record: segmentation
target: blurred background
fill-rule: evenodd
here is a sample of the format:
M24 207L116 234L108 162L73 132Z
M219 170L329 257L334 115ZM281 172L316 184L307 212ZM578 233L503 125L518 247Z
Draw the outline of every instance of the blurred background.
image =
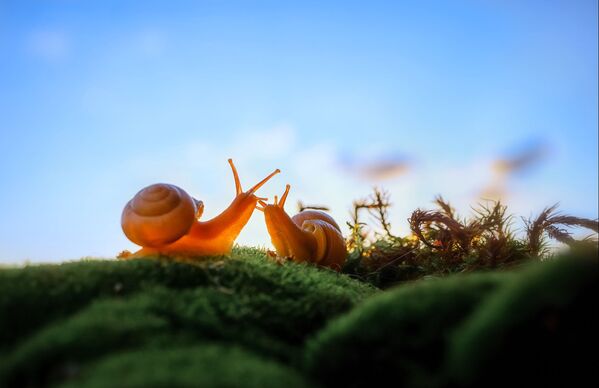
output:
M0 5L0 263L59 261L89 256L112 257L124 249L136 249L121 233L120 217L123 206L141 187L158 182L174 183L205 202L205 218L218 214L233 200L234 185L227 158L233 158L246 188L277 167L283 171L258 193L270 197L283 192L286 182L292 185L287 208L293 214L297 203L327 205L340 224L348 220L352 201L368 196L375 185L388 190L392 200L391 223L397 234L408 233L407 218L416 207L430 208L435 195L440 194L465 215L484 198L501 198L515 215L528 217L559 200L563 213L596 219L598 211L598 97L597 2L593 0L565 1L225 1L3 1ZM239 244L271 246L261 213L257 212L239 238Z

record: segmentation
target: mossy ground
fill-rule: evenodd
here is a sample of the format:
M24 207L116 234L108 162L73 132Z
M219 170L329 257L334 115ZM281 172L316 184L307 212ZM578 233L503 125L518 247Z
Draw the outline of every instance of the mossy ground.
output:
M126 352L147 352L150 363L158 357L156 352L171 349L182 349L196 356L204 344L225 347L215 352L235 352L235 360L248 359L249 364L264 365L271 375L274 365L280 365L278 374L291 373L297 366L305 339L320 328L330 319L348 310L361 300L376 292L374 288L328 270L292 263L282 266L267 259L263 251L238 248L230 258L212 258L189 264L155 259L124 261L84 261L54 265L45 265L0 271L0 335L1 341L0 386L39 386L63 382L90 375L90 370L111 370L115 368L111 358Z
M572 257L503 272L492 272L410 282L384 291L330 270L292 263L276 264L261 250L237 248L231 256L186 263L155 259L125 261L95 260L0 270L0 386L139 387L167 386L242 387L384 386L389 379L398 387L468 387L510 382L517 374L524 374L523 381L549 384L573 373L584 377L581 368L587 364L577 352L596 348L596 302L597 270L596 251L591 258ZM545 364L555 369L550 380L537 371ZM535 357L529 369L520 364L527 357Z

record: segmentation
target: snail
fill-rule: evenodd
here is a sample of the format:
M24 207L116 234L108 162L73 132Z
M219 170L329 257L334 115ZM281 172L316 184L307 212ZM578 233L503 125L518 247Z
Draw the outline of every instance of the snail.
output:
M198 221L204 210L204 203L193 198L181 188L171 184L153 184L139 191L126 205L122 213L121 220L122 229L128 239L143 248L133 254L126 251L120 254L120 258L134 258L153 254L189 256L218 255L225 255L230 253L235 240L252 215L258 201L268 200L257 196L253 193L281 170L276 170L245 192L242 189L237 171L232 160L228 159L235 181L236 195L230 206L217 216L207 221Z
M268 204L262 200L257 201L262 206L256 208L264 212L267 229L278 256L291 258L295 262L309 262L334 269L339 271L346 259L347 253L345 241L338 225L332 217L322 211L310 210L304 210L290 218L283 208L291 186L287 183L285 191L280 200L275 195L274 204Z

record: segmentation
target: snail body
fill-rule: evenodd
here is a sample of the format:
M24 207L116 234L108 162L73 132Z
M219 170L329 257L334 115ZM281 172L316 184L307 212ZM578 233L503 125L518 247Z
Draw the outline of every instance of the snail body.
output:
M291 217L284 210L285 201L291 185L287 185L285 192L278 202L276 195L274 204L268 204L261 200L257 202L262 206L260 210L264 212L267 229L278 256L291 258L295 262L309 262L334 269L339 271L346 259L347 253L345 241L338 225L332 217L322 211L310 210L305 210Z
M122 213L121 220L122 229L128 239L143 248L133 254L122 254L121 257L132 258L150 255L201 256L210 255L226 255L230 253L235 240L252 215L258 201L266 199L255 196L255 192L273 176L280 172L278 169L248 190L244 192L241 187L239 177L233 162L229 158L229 163L232 169L236 187L236 195L233 201L222 213L207 221L200 221L204 206L203 202L193 198L182 189L174 185L162 183L151 185L139 191L126 205Z

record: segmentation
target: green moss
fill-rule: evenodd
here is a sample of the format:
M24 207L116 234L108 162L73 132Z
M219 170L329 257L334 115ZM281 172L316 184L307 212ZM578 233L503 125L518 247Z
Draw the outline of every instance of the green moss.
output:
M261 250L236 248L231 258L216 257L189 264L163 260L91 261L0 270L0 387L73 385L80 386L305 386L315 380L324 386L341 387L396 385L410 387L458 387L524 385L583 385L585 379L594 379L594 358L584 355L597 349L597 262L572 255L564 259L503 273L482 273L414 281L383 292L335 272L301 263L274 264Z
M174 288L186 288L210 283L209 266L194 266L150 260L120 261L93 261L89 260L55 265L44 265L30 266L20 269L8 269L0 270L0 343L2 347L10 346L24 336L45 324L74 312L96 298L107 297L117 298L133 293L150 284L162 284Z
M136 351L115 355L102 360L89 367L82 376L62 386L63 388L146 387L202 387L225 388L248 387L264 388L285 386L287 388L313 387L303 377L293 370L234 347L227 347L206 344L201 346L155 350Z
M152 313L150 309L151 305L147 300L132 303L122 300L111 300L93 303L90 307L75 315L45 327L20 343L3 362L0 369L0 385L17 386L39 386L53 379L60 379L69 366L75 363L82 363L110 352L142 345L149 339L163 335L169 328L168 322L164 318Z
M527 386L593 386L597 383L595 354L599 343L597 331L599 324L599 313L597 308L598 282L598 263L596 258L579 257L575 255L554 262L539 264L519 274L515 281L493 294L464 324L454 335L452 350L449 355L448 370L457 385L469 387L500 387L516 385Z
M306 365L309 372L317 380L330 387L346 387L383 386L391 380L395 386L426 387L438 385L450 333L486 296L510 278L512 274L480 274L422 281L401 286L371 298L345 315L331 322L307 344Z
M45 323L72 313L96 298L109 297L120 297L136 292L149 285L161 285L174 289L183 289L201 286L220 287L246 292L257 290L272 290L273 297L303 294L305 290L314 288L319 291L345 296L345 307L373 292L373 288L362 286L346 277L336 275L330 272L291 263L281 267L267 260L263 252L255 249L242 248L235 250L231 259L225 258L205 259L194 265L160 260L102 261L89 260L55 265L39 265L16 269L0 269L0 349L8 346Z
M269 262L260 250L236 250L232 259L217 259L190 264L151 260L117 261L92 261L0 271L0 288L4 291L0 300L0 326L3 330L3 361L0 366L0 386L42 385L62 380L75 362L82 367L116 351L127 351L184 344L188 346L209 340L236 344L281 362L293 365L300 352L305 338L320 328L331 318L347 310L377 290L334 272L292 263L282 266Z

